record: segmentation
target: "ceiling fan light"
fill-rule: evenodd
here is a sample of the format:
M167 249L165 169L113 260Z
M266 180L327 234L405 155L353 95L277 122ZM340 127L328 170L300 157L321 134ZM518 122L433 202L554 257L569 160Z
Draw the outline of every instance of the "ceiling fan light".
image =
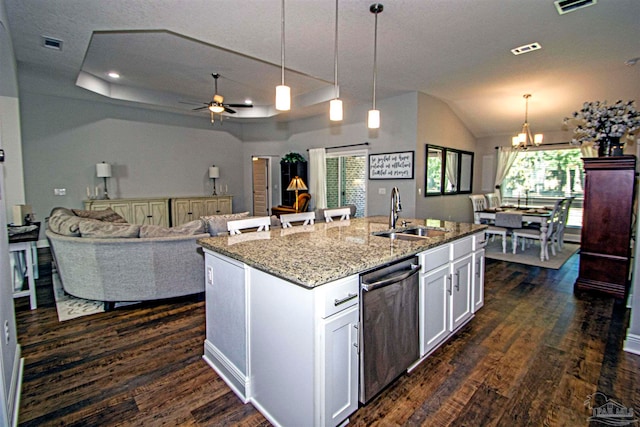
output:
M211 103L208 108L211 112L221 114L219 113L223 113L225 110L223 106L216 103Z
M291 102L290 87L285 85L278 85L276 88L275 108L280 111L289 111L291 108Z
M367 123L369 129L376 129L380 128L380 111L378 110L369 110L368 113L368 119Z
M337 98L330 101L330 120L333 121L342 121L343 119L343 104L341 100Z

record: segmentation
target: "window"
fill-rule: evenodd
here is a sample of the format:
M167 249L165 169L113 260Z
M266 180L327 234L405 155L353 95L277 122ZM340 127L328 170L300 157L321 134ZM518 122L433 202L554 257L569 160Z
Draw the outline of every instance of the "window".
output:
M519 152L501 187L503 203L509 203L521 206L546 206L553 205L558 199L566 197L575 197L569 212L568 226L582 226L582 210L584 194L584 171L579 148L566 148L568 149L532 150Z
M426 145L425 196L440 195L447 195L471 193L472 189L473 153L454 149L431 145Z

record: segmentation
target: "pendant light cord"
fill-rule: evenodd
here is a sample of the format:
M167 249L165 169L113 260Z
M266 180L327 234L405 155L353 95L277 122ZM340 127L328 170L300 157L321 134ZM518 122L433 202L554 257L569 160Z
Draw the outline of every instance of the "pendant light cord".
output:
M371 10L375 15L374 38L374 57L373 78L372 95L373 101L372 106L372 110L376 110L376 91L377 69L377 31L378 25L377 26L378 17L378 11Z
M335 42L334 49L334 77L335 99L339 98L338 75L338 4L339 0L336 0L335 13L335 37L334 44Z
M282 5L281 10L281 63L282 67L281 74L281 83L284 87L285 63L285 0L282 0L281 5Z

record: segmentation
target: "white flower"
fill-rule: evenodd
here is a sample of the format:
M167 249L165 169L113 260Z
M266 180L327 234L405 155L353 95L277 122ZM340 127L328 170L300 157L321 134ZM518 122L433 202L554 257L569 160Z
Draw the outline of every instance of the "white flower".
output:
M640 127L640 115L635 108L634 101L624 102L620 100L609 107L606 101L585 102L581 110L574 112L572 116L564 119L564 125L574 127L574 134L570 144L577 145L591 141L596 149L602 140L612 137L625 138L629 140L635 139L636 133Z

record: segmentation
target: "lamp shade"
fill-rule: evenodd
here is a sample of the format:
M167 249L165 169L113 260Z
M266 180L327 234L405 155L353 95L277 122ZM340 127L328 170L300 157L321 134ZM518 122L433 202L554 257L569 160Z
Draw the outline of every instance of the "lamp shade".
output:
M97 177L102 178L108 178L112 176L111 173L111 165L107 163L104 162L96 164L96 173Z
M295 176L291 181L288 186L287 191L303 190L307 190L308 189L301 177Z
M380 128L380 111L378 110L369 110L368 113L368 128L372 129L376 129Z
M219 167L214 166L210 166L212 167L209 167L209 178L219 178L220 176L219 171Z
M342 102L341 100L336 98L330 101L330 120L333 121L339 121L343 120L343 111Z
M285 85L278 85L276 88L276 93L275 108L280 111L289 111L291 108L291 98L290 87Z

